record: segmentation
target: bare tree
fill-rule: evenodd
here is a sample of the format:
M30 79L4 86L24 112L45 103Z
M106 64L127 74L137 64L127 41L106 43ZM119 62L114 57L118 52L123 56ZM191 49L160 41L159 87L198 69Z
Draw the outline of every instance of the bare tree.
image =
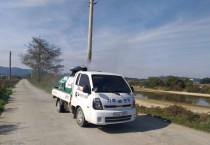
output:
M52 44L50 44L45 40L38 37L32 37L32 40L27 47L28 47L27 52L24 54L22 54L20 55L22 63L30 67L35 71L37 72L38 81L42 80L41 79L41 76L45 73L56 73L60 70L59 69L63 68L63 64L62 66L61 63L63 60L59 58L62 53L60 48Z

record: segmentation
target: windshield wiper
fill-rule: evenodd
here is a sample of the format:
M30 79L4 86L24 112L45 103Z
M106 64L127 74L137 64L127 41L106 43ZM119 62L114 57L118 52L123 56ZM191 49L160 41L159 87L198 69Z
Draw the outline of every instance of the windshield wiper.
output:
M118 95L121 96L120 93L116 92L113 92L113 93Z

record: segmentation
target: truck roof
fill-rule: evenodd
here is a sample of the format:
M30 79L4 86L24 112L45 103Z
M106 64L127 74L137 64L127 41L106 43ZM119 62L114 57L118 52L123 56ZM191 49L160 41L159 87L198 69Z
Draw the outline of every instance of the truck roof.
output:
M94 74L97 75L111 75L120 76L122 75L112 73L104 72L90 71L79 71L80 73L92 75Z

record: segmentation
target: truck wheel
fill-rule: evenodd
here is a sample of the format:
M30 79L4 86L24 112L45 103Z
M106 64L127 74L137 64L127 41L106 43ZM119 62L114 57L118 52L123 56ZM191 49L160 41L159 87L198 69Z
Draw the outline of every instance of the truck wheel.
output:
M79 107L76 112L76 116L77 124L82 127L85 127L87 125L87 121L85 119L84 113L83 112L81 108L82 107Z
M57 109L57 111L60 113L64 112L64 108L63 101L59 100L58 99L56 103Z

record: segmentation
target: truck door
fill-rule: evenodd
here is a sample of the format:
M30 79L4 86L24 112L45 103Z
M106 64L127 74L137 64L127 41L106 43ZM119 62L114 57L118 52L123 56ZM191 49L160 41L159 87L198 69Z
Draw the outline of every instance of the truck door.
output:
M74 90L75 90L74 94L77 99L78 102L76 103L80 104L80 105L82 108L85 115L87 122L90 118L90 109L91 103L89 98L88 98L90 94L86 93L83 92L83 88L86 86L90 88L91 88L90 83L90 81L88 75L84 74L79 75L77 76L81 78L77 78Z

